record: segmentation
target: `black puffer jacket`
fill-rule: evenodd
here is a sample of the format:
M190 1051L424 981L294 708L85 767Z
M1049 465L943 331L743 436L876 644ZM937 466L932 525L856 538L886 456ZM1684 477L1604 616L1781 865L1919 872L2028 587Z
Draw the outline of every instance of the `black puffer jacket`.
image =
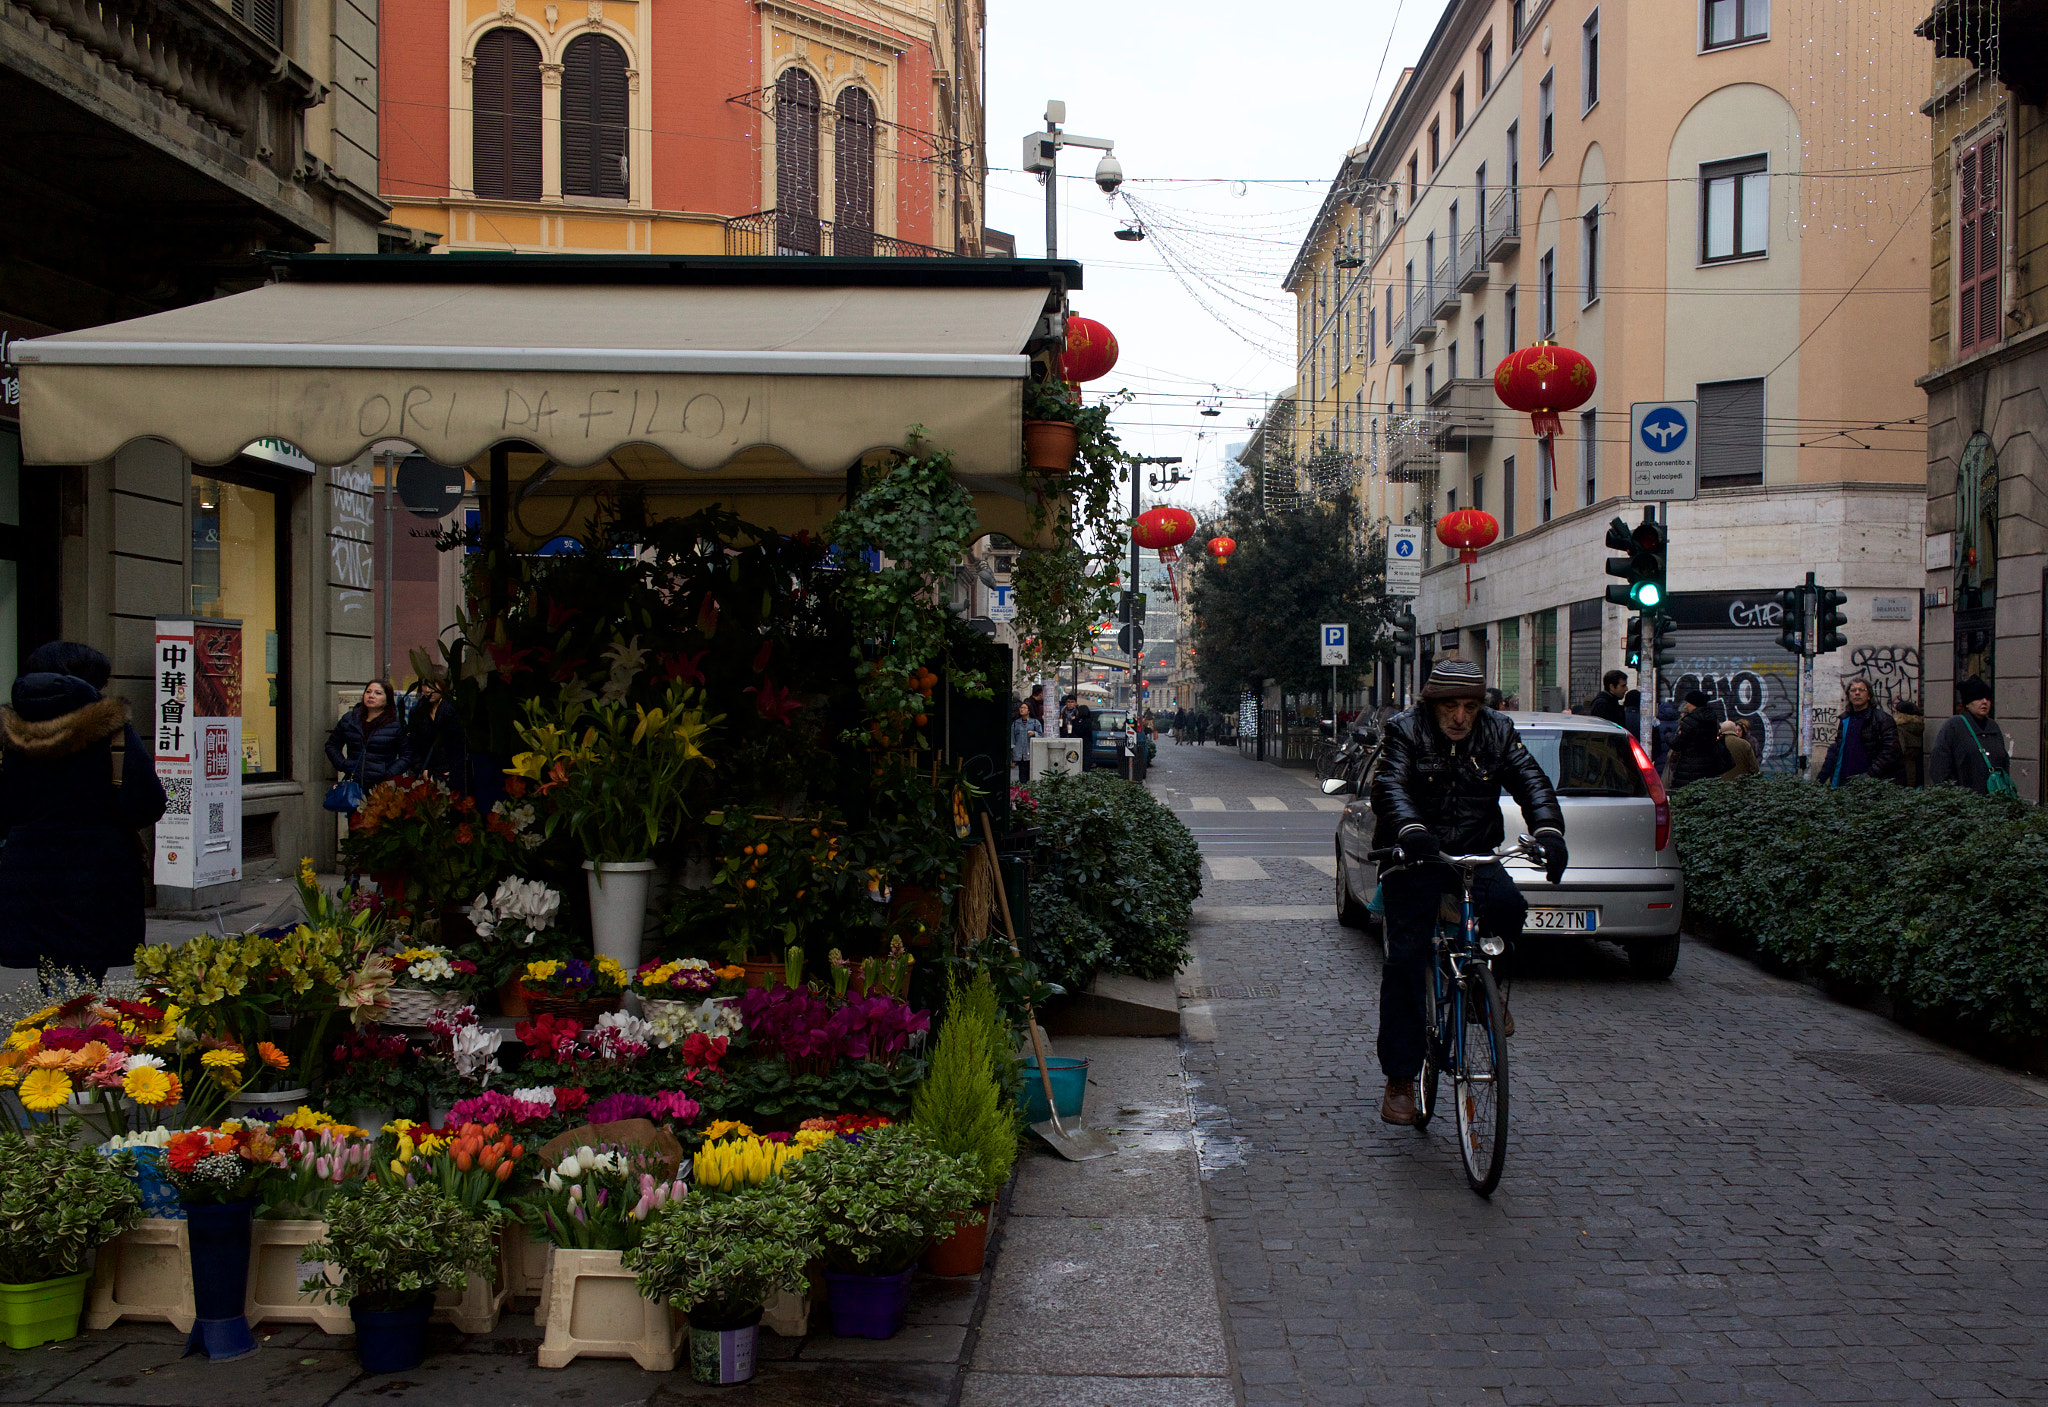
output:
M1849 712L1842 717L1841 730L1860 724L1860 740L1865 764L1862 774L1849 773L1838 780L1845 781L1852 775L1866 775L1887 780L1900 780L1904 773L1902 749L1897 726L1889 713L1873 705L1859 712ZM1832 784L1837 781L1835 771L1841 747L1841 734L1840 730L1825 754L1816 779Z
M325 749L327 759L340 775L358 779L365 792L381 782L412 769L408 740L395 710L391 710L365 733L365 712L360 704L344 713L330 733ZM358 774L358 758L362 768Z
M1382 758L1370 794L1376 821L1373 844L1380 849L1395 844L1402 827L1418 823L1426 826L1448 853L1473 853L1497 847L1506 836L1499 804L1503 788L1517 800L1531 829L1548 827L1563 833L1564 822L1554 788L1505 715L1482 708L1469 737L1455 744L1437 729L1432 709L1426 702L1394 717L1386 724Z
M1680 720L1669 752L1673 788L1678 789L1700 780L1721 775L1733 767L1733 757L1719 738L1719 721L1713 709L1695 707Z

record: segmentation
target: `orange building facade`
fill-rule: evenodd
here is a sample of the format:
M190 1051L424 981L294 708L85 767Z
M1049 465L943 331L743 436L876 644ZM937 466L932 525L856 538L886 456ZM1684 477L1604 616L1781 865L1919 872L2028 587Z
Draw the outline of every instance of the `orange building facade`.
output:
M980 255L983 218L983 0L860 1L854 11L802 0L394 0L384 8L380 63L381 185L395 222L419 232L418 246L444 250L691 255L757 254Z

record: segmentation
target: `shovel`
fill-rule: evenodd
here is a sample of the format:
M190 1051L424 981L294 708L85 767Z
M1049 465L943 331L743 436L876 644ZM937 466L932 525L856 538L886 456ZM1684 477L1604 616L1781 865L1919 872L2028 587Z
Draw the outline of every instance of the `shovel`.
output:
M1049 1118L1031 1125L1032 1130L1062 1156L1071 1161L1085 1161L1113 1155L1115 1150L1103 1133L1078 1126L1069 1129L1060 1121L1050 1078L1048 1058L1032 1004L1026 1003L1026 1009L1031 1041L1037 1060ZM987 853L991 864L1004 927L1013 955L1021 956L1009 907L994 835L988 815L985 810L981 817Z

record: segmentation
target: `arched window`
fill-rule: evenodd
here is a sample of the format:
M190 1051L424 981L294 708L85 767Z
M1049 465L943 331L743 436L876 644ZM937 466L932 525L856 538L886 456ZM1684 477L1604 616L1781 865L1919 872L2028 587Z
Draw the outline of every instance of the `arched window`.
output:
M601 34L585 34L571 42L564 53L562 104L562 182L564 195L625 198L629 192L627 160L629 117L626 54L615 41Z
M815 81L802 68L789 68L777 78L775 114L777 166L776 195L778 252L814 254L822 253L819 220L819 135L820 95Z
M538 201L542 194L541 92L540 49L532 38L513 28L496 28L485 33L476 44L473 77L473 189L479 198Z
M866 256L874 254L876 121L874 102L865 89L856 86L845 89L837 100L835 187L834 252L839 255Z

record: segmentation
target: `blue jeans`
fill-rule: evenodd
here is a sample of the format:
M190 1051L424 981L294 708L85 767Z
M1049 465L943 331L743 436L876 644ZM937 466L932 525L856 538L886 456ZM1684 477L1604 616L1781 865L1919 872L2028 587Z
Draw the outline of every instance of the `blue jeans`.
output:
M1406 868L1383 877L1388 956L1383 969L1377 1053L1384 1076L1390 1081L1412 1079L1420 1072L1424 1053L1424 1004L1440 896L1446 892L1458 895L1456 870L1437 863ZM1528 905L1502 866L1496 863L1478 869L1474 875L1474 900L1481 931L1515 939L1521 935Z

